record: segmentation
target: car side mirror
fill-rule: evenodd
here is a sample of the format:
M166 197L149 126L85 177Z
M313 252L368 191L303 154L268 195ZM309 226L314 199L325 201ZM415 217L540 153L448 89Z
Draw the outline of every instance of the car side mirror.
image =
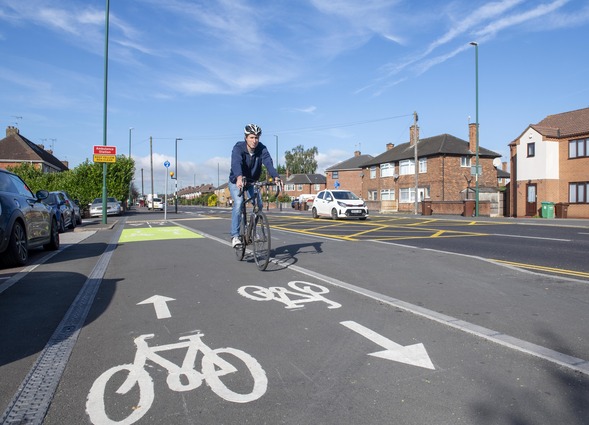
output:
M49 192L46 190L40 190L36 192L36 195L37 199L41 201L47 199L49 196Z

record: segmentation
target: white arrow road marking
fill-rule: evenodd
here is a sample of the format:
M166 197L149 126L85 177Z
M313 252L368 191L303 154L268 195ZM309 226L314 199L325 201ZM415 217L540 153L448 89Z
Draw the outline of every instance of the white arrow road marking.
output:
M353 321L342 321L341 324L356 332L384 348L386 350L367 354L369 355L407 364L435 370L434 366L430 359L424 346L422 343L406 346L405 347L392 341L361 325Z
M148 304L153 304L155 309L157 318L159 319L170 318L171 316L170 310L168 309L167 302L170 301L174 301L175 299L159 295L155 295L147 299L138 303L137 305Z

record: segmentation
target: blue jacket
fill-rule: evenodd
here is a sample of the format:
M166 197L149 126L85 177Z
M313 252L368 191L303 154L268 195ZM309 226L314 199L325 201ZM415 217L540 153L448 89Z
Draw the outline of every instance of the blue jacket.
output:
M231 169L229 179L231 183L235 184L239 175L241 175L249 181L257 181L260 177L262 169L262 164L266 167L268 174L274 178L279 177L277 172L273 165L272 159L265 145L259 142L252 156L250 155L245 141L241 141L236 143L232 150L231 161Z

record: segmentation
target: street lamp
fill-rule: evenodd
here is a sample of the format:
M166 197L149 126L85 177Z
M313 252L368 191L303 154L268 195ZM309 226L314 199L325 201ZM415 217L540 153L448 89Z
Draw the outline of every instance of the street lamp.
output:
M276 140L276 161L277 165L276 168L278 172L279 161L278 154L278 137L279 136L275 135L274 136Z
M476 168L475 183L476 181L475 190L475 216L478 217L479 215L479 149L479 107L478 84L478 42L471 42L469 43L475 47L475 70L476 104L476 140L475 157L476 159L475 164Z
M178 198L177 191L178 181L177 166L178 162L177 155L177 151L178 141L180 140L184 140L181 138L176 138L175 141L175 171L174 175L175 183L175 212L177 215L178 211Z
M132 208L131 207L132 203L132 183L133 177L130 181L129 186L128 209ZM133 127L130 127L129 130L129 160L131 160L131 147L132 133Z

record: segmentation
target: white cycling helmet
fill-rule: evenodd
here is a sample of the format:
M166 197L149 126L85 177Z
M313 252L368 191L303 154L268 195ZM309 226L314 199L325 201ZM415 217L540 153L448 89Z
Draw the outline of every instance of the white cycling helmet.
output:
M257 135L255 136L259 136L262 134L262 130L258 125L254 124L249 124L245 126L244 132L246 136L250 134Z

